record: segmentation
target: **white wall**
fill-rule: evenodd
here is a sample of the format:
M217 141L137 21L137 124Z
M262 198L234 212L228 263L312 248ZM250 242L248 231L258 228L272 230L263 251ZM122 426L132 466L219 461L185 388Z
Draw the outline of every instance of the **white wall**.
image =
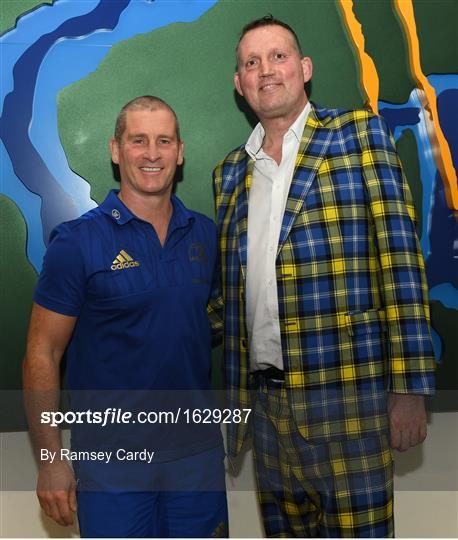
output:
M396 454L395 502L396 536L423 538L435 537L452 538L458 536L458 413L434 413L430 419L428 438L423 445L403 454ZM45 517L40 510L35 495L31 488L36 472L31 449L27 433L0 433L0 537L68 537L77 536L77 528L62 528ZM237 477L227 476L231 537L263 537L254 491L246 488L253 487L251 455L247 453L242 461L242 467Z

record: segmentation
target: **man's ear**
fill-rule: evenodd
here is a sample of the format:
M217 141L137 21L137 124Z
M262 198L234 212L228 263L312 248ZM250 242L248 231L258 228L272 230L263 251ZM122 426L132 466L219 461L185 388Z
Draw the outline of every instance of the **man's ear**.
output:
M233 77L234 83L234 85L239 95L243 96L243 94L240 83L239 76L238 72L235 72Z
M313 70L313 66L312 61L310 57L305 57L301 59L301 62L303 71L304 81L305 83L309 81L312 77Z
M178 144L179 145L178 150L177 165L180 166L183 164L184 158L184 143L183 141L179 141Z
M111 138L110 141L110 149L113 163L118 164L119 164L119 149L117 141L113 138Z

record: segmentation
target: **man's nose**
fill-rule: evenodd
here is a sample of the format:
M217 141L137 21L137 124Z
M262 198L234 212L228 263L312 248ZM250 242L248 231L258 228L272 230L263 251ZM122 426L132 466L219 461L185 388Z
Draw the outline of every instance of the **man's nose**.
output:
M260 60L259 76L262 77L267 77L272 75L274 70L273 69L272 63L267 59Z
M145 146L145 150L144 155L146 157L151 161L153 161L157 160L160 156L159 146L154 142L150 142L149 144Z

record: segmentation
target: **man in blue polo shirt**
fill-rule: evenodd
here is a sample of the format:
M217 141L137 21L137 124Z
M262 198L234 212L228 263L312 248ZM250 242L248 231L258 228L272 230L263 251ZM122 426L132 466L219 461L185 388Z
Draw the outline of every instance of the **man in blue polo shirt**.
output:
M227 508L224 484L223 447L218 423L193 422L192 411L211 404L207 396L211 355L211 334L206 305L217 297L217 264L216 229L211 219L187 209L172 192L176 168L183 163L183 146L175 113L164 101L152 96L141 96L122 107L110 145L113 162L119 166L120 191L113 190L99 207L54 229L34 297L24 368L24 385L30 429L39 464L37 492L43 510L61 525L70 525L77 507L82 537L206 537L227 535ZM60 362L67 348L67 376L72 412L81 413L72 426L72 454L63 451L57 427L42 422L42 412L57 412L59 400ZM130 415L130 422L97 423L96 412L112 420L121 411ZM156 420L161 412L175 415L162 422ZM140 421L140 415L153 411L149 423ZM187 417L177 418L187 409ZM72 460L74 472L65 458Z

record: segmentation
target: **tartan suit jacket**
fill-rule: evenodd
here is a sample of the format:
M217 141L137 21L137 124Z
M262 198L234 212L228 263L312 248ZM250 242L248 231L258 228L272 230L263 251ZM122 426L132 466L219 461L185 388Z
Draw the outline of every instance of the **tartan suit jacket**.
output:
M287 396L297 426L303 437L313 443L366 435L387 430L386 392L430 394L434 391L434 359L429 327L428 292L422 257L416 234L412 198L384 119L366 111L327 110L313 105L300 143L280 234L276 263L280 327ZM254 163L242 146L230 153L214 170L214 182L221 262L224 309L224 357L229 406L233 408L250 407L249 382L249 356L246 325L245 286L247 251L248 198ZM228 427L228 448L231 455L238 454L248 425L231 423Z

